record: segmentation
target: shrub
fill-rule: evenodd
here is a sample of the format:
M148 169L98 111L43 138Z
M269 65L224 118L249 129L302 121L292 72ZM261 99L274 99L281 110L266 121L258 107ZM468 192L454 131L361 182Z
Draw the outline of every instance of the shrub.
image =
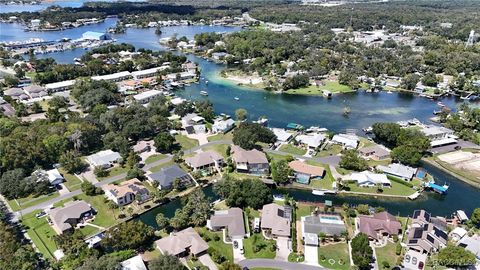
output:
M385 269L389 269L390 267L390 266L389 262L385 261L382 261L382 267Z
M400 243L398 242L396 246L396 252L395 250L396 255L401 255L402 251L402 247Z
M326 259L326 257L322 254L320 254L319 257L320 261L325 261Z
M118 217L120 219L122 219L126 217L126 215L124 214L119 214Z
M216 241L219 241L220 240L220 236L216 234L215 234L213 238L215 242Z
M390 180L400 184L404 185L408 187L413 188L413 184L400 178L388 175L387 174L387 178Z

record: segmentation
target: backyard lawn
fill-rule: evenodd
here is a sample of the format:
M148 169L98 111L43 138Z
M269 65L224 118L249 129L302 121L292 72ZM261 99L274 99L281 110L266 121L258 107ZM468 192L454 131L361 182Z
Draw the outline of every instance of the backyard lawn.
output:
M274 245L276 244L274 240L268 240L264 238L261 234L257 233L252 235L252 236L248 238L243 240L244 254L247 259L260 258L264 258L271 259L275 258L276 253ZM259 250L255 250L255 246L257 249Z
M324 178L316 180L315 179L311 180L309 185L313 187L313 188L322 189L332 189L332 185L335 181L335 180L332 175L331 171L328 165L325 165L314 161L308 160L306 162L307 164L319 167L323 167L326 170Z
M116 166L108 170L109 172L109 174L105 177L98 177L96 178L100 181L105 179L111 177L119 175L123 173L127 173L129 169L130 168L120 166Z
M208 245L226 258L228 261L233 262L233 249L232 245L224 243L222 237L223 239L223 233L221 232L212 232L207 229L203 227L199 227L201 228L196 228L197 232L205 239L206 238ZM215 234L219 236L219 240L215 240L214 238Z
M233 138L233 134L231 131L225 134L218 134L211 136L210 136L206 139L210 142L214 141L227 140L232 140Z
M175 135L175 139L177 143L181 146L182 150L185 150L190 149L199 145L197 140L188 138L187 136L183 135Z
M78 199L83 200L90 204L97 212L94 219L93 224L106 228L113 225L118 222L118 216L121 212L120 209L110 209L105 201L106 199L104 195L89 196L84 194L77 195Z
M280 148L279 150L283 152L289 153L295 155L300 155L300 156L305 154L306 152L306 150L295 146L290 144L283 144Z
M145 164L149 164L159 160L163 159L167 157L167 155L161 154L157 154L150 156L145 160Z
M220 144L218 145L213 145L202 148L203 151L213 150L214 151L221 155L225 158L227 158L228 157L226 152L229 145L227 144Z
M341 153L342 149L343 148L339 145L329 145L331 146L327 146L324 150L318 152L315 156L318 157L324 157L333 155L333 156L338 154Z
M286 93L290 94L305 95L323 95L323 90L327 90L331 92L332 93L344 93L353 92L356 90L351 90L353 89L348 86L339 84L338 82L332 81L324 81L324 85L322 85L317 87L316 85L311 85L307 87L296 89L289 89Z
M313 206L301 203L298 203L297 205L296 214L296 219L300 221L302 216L307 216L311 215L312 211L316 208Z
M385 247L380 248L376 248L377 262L379 269L384 269L383 267L383 263L384 261L388 262L389 266L391 266L387 269L389 269L395 265L396 265L397 260L397 256L395 252L396 250L396 244L389 242L388 243Z
M272 153L268 153L266 154L270 157L269 158L275 161L286 160L290 158L294 158L290 155L284 155Z
M59 171L63 176L65 180L64 184L70 192L81 188L81 184L82 182L79 178L72 174L67 173L63 168L59 168Z
M350 269L350 265L348 247L347 243L339 243L323 246L318 247L319 262L321 266L331 269L346 270Z
M383 188L383 192L379 193L377 192L377 188L375 187L360 187L358 186L354 183L348 184L348 186L352 192L360 192L376 194L386 194L391 195L408 196L416 192L415 191L415 190L405 185L398 183L394 181L391 181L391 188Z
M22 224L26 227L28 234L32 240L35 245L43 255L47 258L53 258L53 252L57 249L56 244L52 238L57 235L53 229L48 223L46 216L39 219L34 215L41 211L36 211L25 215L22 218Z

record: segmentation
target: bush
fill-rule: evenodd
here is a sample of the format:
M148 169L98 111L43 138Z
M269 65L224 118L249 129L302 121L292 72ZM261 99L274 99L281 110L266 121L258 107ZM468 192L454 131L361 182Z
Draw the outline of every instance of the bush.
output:
M401 255L402 251L402 247L400 243L398 242L396 246L396 252L395 250L396 255Z
M387 174L387 178L390 180L400 184L404 185L408 187L413 188L414 185L410 182L404 180L400 178L388 175Z
M107 177L109 175L109 171L104 168L100 166L98 166L94 168L94 172L95 176L100 177Z
M214 241L219 241L220 240L220 236L216 234L215 234L213 238Z
M389 262L385 261L382 261L382 267L385 269L389 269L390 267L390 266Z
M126 217L126 215L124 214L119 214L118 217L120 219L122 219Z
M320 261L325 261L326 259L326 257L322 254L320 254L319 257Z

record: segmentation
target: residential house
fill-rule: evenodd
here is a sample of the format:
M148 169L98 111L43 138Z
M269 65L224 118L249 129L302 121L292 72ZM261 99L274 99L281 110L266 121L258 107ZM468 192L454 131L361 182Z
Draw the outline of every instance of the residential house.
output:
M45 85L45 88L49 94L57 92L64 91L71 89L74 85L75 84L75 80L66 80L68 81L63 81L52 83L50 83Z
M407 245L408 248L416 251L422 253L430 254L437 251L446 246L448 240L448 236L446 232L445 233L446 223L442 219L438 218L431 217L430 214L423 210L415 210L412 219L412 223L408 232Z
M46 174L51 185L57 185L61 184L65 180L63 176L62 176L58 170L59 169L55 169L57 168L46 171Z
M195 171L205 171L212 172L216 170L217 167L218 169L223 166L224 162L224 158L216 152L214 151L206 151L197 154L194 156L185 158L185 163Z
M80 200L81 201L73 201L65 203L63 207L56 208L50 211L49 215L49 219L51 223L53 228L57 233L57 234L61 234L67 231L73 230L78 224L85 221L93 216L93 210L89 204L84 201Z
M157 90L150 90L134 95L133 98L135 101L141 104L146 104L157 97L162 95L162 92Z
M140 140L132 147L134 152L138 154L145 152L148 152L152 150L152 147L153 141L148 141Z
M375 146L366 147L359 149L359 154L365 158L379 161L380 160L384 160L390 157L390 151L383 147L378 145L373 145Z
M285 130L286 129L278 128L270 128L270 130L274 133L277 138L277 142L283 142L281 143L287 142L291 139L293 135L292 133Z
M205 254L209 246L192 227L190 227L181 231L172 233L168 236L155 241L156 248L160 250L162 254L167 254L179 257L185 257L189 255L195 256L197 257L201 255Z
M123 72L119 72L111 74L96 76L92 76L91 79L95 81L99 81L103 80L111 82L117 82L122 81L131 77L131 73L128 71L121 71Z
M110 184L103 186L103 188L106 197L110 200L114 202L118 205L121 206L129 204L135 200L138 200L139 202L143 202L149 198L149 191L138 179L134 178L127 181L125 181L118 185Z
M346 134L338 134L334 135L331 141L333 142L331 143L342 145L343 148L348 149L355 149L358 147L359 141L358 136L354 135Z
M462 210L458 210L455 212L455 216L460 223L464 223L468 221L469 219L466 213Z
M205 119L195 113L191 113L189 114L188 114L183 117L182 118L181 123L182 121L182 127L185 128L188 126L196 125L197 124L201 124L205 122Z
M21 100L25 100L29 99L29 96L24 92L22 88L13 87L3 91L3 95L6 96L8 96L14 100L18 100L17 101Z
M222 60L229 55L225 52L216 52L212 53L212 55L213 59L218 61Z
M376 169L389 175L403 179L407 181L411 181L415 175L417 171L417 168L414 168L397 163L393 163L387 166L381 165L377 165Z
M231 148L231 156L233 161L234 161L237 172L241 172L253 174L267 174L269 171L269 165L268 160L265 154L257 149L247 150L243 149L239 146L233 145Z
M347 180L356 182L358 186L363 187L374 187L378 185L380 185L383 187L391 187L391 182L387 177L385 174L381 174L373 173L369 171L364 171L362 172L358 172L352 173L346 177Z
M12 105L8 103L1 97L0 98L0 113L1 113L7 117L9 117L14 116L16 111L15 110Z
M273 237L290 237L291 233L292 212L292 208L289 206L281 206L275 203L271 203L263 206L261 216L261 229L267 231L267 234Z
M158 189L169 189L173 187L173 184L176 179L180 180L181 184L186 185L190 184L192 180L191 176L177 165L173 165L161 169L160 171L152 173L147 175L147 177L151 183L158 182Z
M215 133L226 133L232 129L233 129L235 125L235 121L232 119L231 118L225 119L221 118L223 119L216 119L213 124L212 127L212 132Z
M227 235L230 240L236 239L240 239L245 238L246 234L243 211L239 208L231 208L227 210L215 211L214 215L207 221L207 228L208 228L214 231L218 231L226 228Z
M449 234L450 238L455 242L457 242L463 238L463 237L467 235L468 231L461 227L456 227L456 228L452 230Z
M154 77L158 74L159 71L169 68L169 66L160 66L162 67L157 67L143 70L130 72L132 73L130 74L132 75L134 79L138 80L143 78Z
M321 232L327 236L339 236L346 231L346 227L340 215L334 214L313 214L315 215L305 216L301 217L302 229L302 233L305 244L313 246L318 246L318 236Z
M459 241L458 246L462 247L471 252L476 256L478 262L479 260L480 262L480 235L478 234L476 234L472 236L466 236Z
M121 262L121 270L148 270L143 260L141 255L136 255L136 256Z
M426 125L422 127L421 131L424 135L430 139L430 143L431 147L435 147L456 143L458 138L454 135L454 131L445 127L441 126L430 125Z
M303 184L307 184L309 183L311 179L320 179L324 177L325 175L325 169L321 167L310 165L301 161L297 160L296 160L289 162L289 167L293 170L296 181Z
M41 86L37 85L30 85L23 88L24 92L28 94L30 98L38 98L43 97L48 95L45 88Z
M111 150L105 150L101 151L86 157L86 160L91 166L96 167L110 168L111 167L116 163L120 162L122 158L118 152L115 152Z
M384 212L376 213L372 216L368 216L364 215L359 216L357 223L357 228L359 232L364 233L368 236L370 240L375 241L381 241L385 237L391 237L400 233L402 226L400 222L392 215L385 211Z
M299 135L294 139L300 143L305 145L310 149L314 150L321 146L324 141L325 141L326 137L324 134L318 133L315 133L311 134L305 134Z

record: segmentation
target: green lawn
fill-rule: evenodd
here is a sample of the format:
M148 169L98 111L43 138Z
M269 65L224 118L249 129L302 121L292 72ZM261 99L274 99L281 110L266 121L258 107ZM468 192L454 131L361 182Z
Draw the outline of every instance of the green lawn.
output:
M38 204L55 198L59 196L60 195L58 192L54 192L47 195L42 195L38 197L29 196L24 198L17 199L17 203L15 200L8 200L8 204L9 204L13 211L18 211Z
M377 262L379 269L383 269L382 265L383 261L387 261L389 263L390 267L392 267L396 264L397 260L397 256L395 252L396 248L396 244L389 242L388 243L385 247L380 248L376 248Z
M298 203L297 205L296 214L296 219L300 221L302 216L307 216L311 215L311 214L315 207L313 206L301 203Z
M153 167L149 169L149 171L154 172L158 171L163 168L166 167L176 164L176 163L172 161L168 161L170 162L163 163L159 165Z
M405 185L398 183L394 181L391 181L392 188L384 188L382 193L377 193L377 188L375 187L360 187L358 186L354 183L348 184L350 191L357 192L362 192L376 194L384 194L393 195L408 196L416 192L415 191L415 190Z
M289 94L306 95L323 95L323 90L327 90L331 92L332 93L344 93L353 92L354 90L348 86L339 84L338 82L328 81L324 81L324 85L318 86L318 87L315 85L311 85L307 87L296 89L290 89L285 92Z
M304 155L306 152L306 150L295 146L290 144L283 144L280 148L279 150L283 152L289 153L295 155Z
M218 145L213 145L202 148L203 151L213 150L214 151L221 155L225 158L229 157L228 156L226 152L229 145L227 144L220 144Z
M210 136L206 139L210 142L214 141L227 140L232 140L233 138L233 134L231 130L230 132L229 132L225 134L218 134L211 136Z
M322 189L332 189L332 185L335 181L335 180L332 175L331 171L328 165L325 165L314 161L308 160L305 162L310 165L321 167L323 167L326 171L325 175L323 179L315 180L311 180L309 185L315 188Z
M81 184L82 182L79 178L72 174L67 173L63 168L59 168L59 171L63 176L65 180L64 184L68 189L69 191L73 191L81 188Z
M176 135L175 137L176 141L181 147L184 150L190 149L199 145L198 141L194 139L191 139L184 135Z
M342 146L338 145L329 145L331 146L327 146L324 150L318 152L315 156L318 157L323 157L327 156L336 155L342 152Z
M331 269L346 270L350 269L350 265L348 249L348 245L345 243L336 243L338 244L333 244L325 246L320 246L318 249L319 260L319 264L327 268Z
M200 235L203 235L203 237L208 236L207 242L209 246L210 247L214 249L225 257L228 261L233 262L233 246L229 244L225 244L223 241L223 232L212 232L207 229L203 227L199 228L195 228ZM214 236L215 234L219 236L221 238L217 241L214 240Z
M45 258L52 259L53 257L53 252L57 249L56 244L52 238L57 235L53 229L48 223L46 217L38 219L34 215L41 211L39 210L23 216L21 220L34 244L44 256Z
M145 164L149 164L159 160L163 159L167 157L167 155L161 154L157 154L150 156L145 160Z
M101 181L105 179L110 177L119 175L123 173L127 173L129 169L130 168L120 166L116 166L108 170L109 172L109 174L105 177L97 177L98 180Z
M272 153L267 153L267 154L270 158L271 159L275 161L285 160L291 157L294 158L290 155L284 155Z
M243 240L244 254L247 259L260 258L274 259L276 255L276 251L271 251L271 247L276 244L274 240L268 240L264 238L261 234L257 233L252 235L252 236L248 238ZM261 248L256 252L254 252L254 244Z
M361 149L359 148L364 148L374 146L376 145L376 143L368 139L363 137L359 137L359 141L360 141L358 148Z

